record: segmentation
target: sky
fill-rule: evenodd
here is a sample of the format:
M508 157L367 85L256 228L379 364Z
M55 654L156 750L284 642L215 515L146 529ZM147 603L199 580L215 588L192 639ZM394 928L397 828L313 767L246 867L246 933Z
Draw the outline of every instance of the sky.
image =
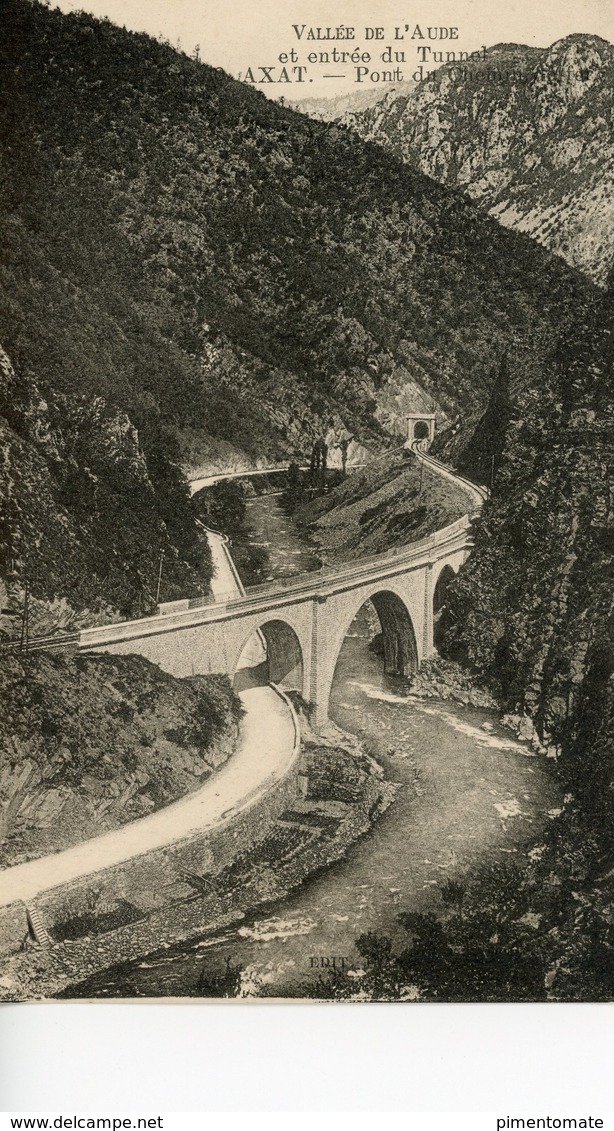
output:
M614 42L614 0L395 0L250 0L55 0L64 12L83 9L97 16L106 16L118 25L166 39L190 55L198 45L200 59L245 80L254 79L256 86L270 96L294 100L300 97L335 95L386 85L385 74L400 68L393 81L413 79L421 62L425 72L439 65L432 51L472 51L501 42L514 42L543 47L573 32L592 33ZM371 58L332 64L331 56L313 63L306 56L334 50L368 52ZM339 28L354 29L353 38L339 37L326 41L307 38L310 28L335 31ZM388 48L403 55L382 61L381 54ZM306 26L300 38L292 25ZM284 81L283 66L289 80ZM369 38L366 28L374 30Z

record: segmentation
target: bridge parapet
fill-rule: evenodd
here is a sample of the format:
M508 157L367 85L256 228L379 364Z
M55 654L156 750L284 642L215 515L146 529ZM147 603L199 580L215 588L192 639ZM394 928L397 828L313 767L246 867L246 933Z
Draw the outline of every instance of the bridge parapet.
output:
M271 645L268 661L276 672L279 653L290 629L296 640L293 671L302 671L302 696L316 707L316 720L325 721L336 661L350 624L367 600L374 604L381 622L389 670L397 670L395 657L402 656L402 669L405 673L411 649L408 642L415 636L416 664L431 655L434 645L433 595L446 566L456 573L472 549L472 518L479 513L487 492L466 481L420 450L414 453L437 473L465 487L472 509L452 523L417 542L365 558L240 591L240 583L224 535L207 530L223 559L215 595L164 603L152 617L84 629L73 642L82 651L110 651L122 654L139 653L176 677L219 672L235 676L243 650L254 634Z
M429 466L442 477L465 489L473 501L474 507L471 513L472 518L478 516L484 503L488 498L489 493L487 488L463 477L427 452L420 441L416 441L411 445L411 449L419 460Z
M421 569L459 551L468 552L471 545L470 535L471 519L466 515L450 525L420 541L385 554L375 555L350 564L288 579L286 583L252 587L242 596L215 602L208 598L199 598L189 602L188 608L171 609L160 615L85 629L79 634L79 648L93 649L162 633L187 629L201 624L227 622L240 616L286 608L292 604L316 599L326 599L336 593Z

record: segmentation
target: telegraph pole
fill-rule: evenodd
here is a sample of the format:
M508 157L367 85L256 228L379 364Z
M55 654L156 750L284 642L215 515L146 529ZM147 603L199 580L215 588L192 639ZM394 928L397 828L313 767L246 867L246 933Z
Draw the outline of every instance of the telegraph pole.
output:
M21 630L20 647L21 650L28 650L29 640L29 579L26 575L25 582L24 601Z
M163 548L160 552L159 570L158 577L156 595L156 606L158 605L159 601L160 592L162 575L165 552Z

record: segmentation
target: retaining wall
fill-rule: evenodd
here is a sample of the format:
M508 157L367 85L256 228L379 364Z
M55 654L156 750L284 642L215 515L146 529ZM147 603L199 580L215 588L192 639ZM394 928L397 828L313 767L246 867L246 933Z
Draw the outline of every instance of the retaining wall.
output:
M272 822L294 801L298 791L298 759L300 751L300 734L298 721L289 700L279 692L288 704L294 719L294 747L286 767L280 777L263 781L255 795L240 811L230 815L218 825L121 863L40 893L29 905L38 912L43 926L57 943L71 931L71 921L85 917L89 925L83 932L84 938L89 934L98 941L116 927L124 930L166 909L175 908L180 912L180 905L206 895L207 877L217 873L254 847L265 835ZM21 900L0 909L1 954L13 954L23 949L28 930L26 906Z

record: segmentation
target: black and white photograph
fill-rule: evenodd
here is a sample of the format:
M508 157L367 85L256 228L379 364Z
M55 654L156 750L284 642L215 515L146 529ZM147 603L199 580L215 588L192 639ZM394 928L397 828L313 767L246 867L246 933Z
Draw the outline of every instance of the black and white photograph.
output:
M517 4L292 0L175 0L2 0L0 32L0 1000L7 1002L196 1001L371 1003L602 1003L614 1000L614 12L609 0Z

